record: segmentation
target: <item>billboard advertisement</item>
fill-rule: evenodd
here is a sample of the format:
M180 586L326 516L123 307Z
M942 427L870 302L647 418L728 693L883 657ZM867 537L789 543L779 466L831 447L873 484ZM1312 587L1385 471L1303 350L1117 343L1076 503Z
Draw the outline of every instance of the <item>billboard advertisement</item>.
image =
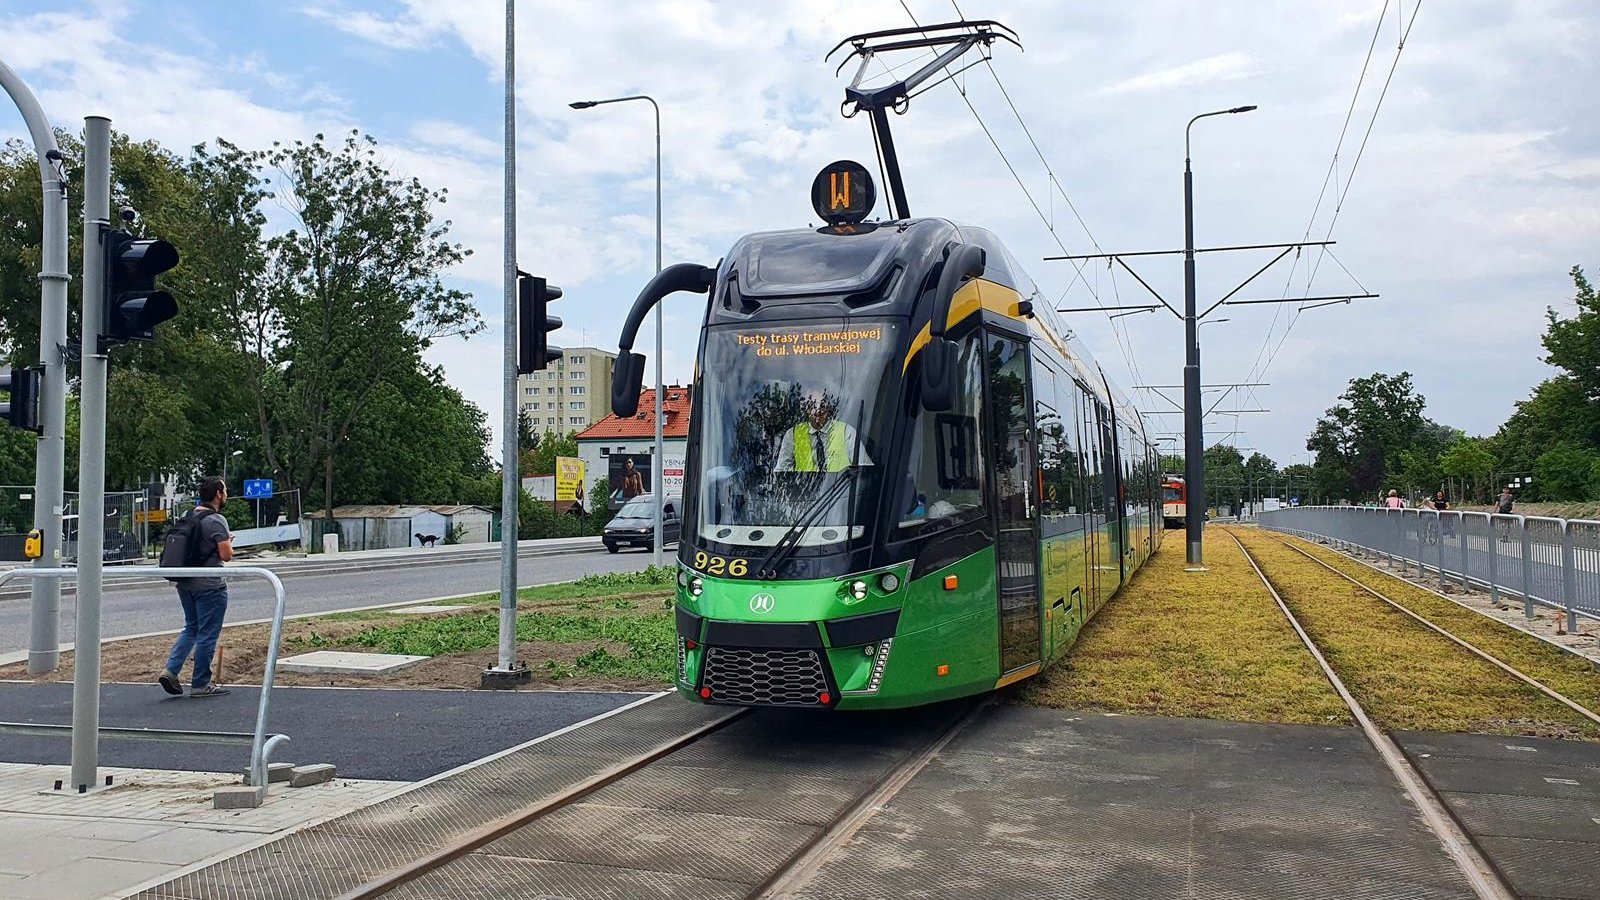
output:
M585 472L585 464L581 459L573 457L557 457L555 461L555 501L583 501L582 495Z
M618 508L628 500L648 491L652 476L652 457L645 453L612 453L608 459L608 481L611 490L610 505L613 509Z

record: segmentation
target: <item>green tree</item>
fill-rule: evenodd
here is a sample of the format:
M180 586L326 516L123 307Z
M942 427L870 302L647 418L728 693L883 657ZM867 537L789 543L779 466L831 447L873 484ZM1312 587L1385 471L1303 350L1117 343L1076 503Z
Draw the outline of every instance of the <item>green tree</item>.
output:
M288 213L291 228L267 242L263 290L251 299L247 317L260 322L261 340L274 367L266 376L268 409L261 419L260 437L270 466L304 488L320 480L324 507L335 504L335 477L340 456L348 450L352 430L384 383L419 369L421 352L441 337L470 334L482 326L465 293L442 286L439 273L462 260L467 252L446 239L450 222L435 222L434 208L445 201L444 191L431 190L416 179L395 179L378 158L374 141L353 131L340 146L331 146L320 133L309 143L278 144L257 158L273 167L274 203Z
M1379 373L1351 380L1338 405L1329 408L1316 424L1306 444L1307 449L1317 454L1318 485L1332 497L1352 498L1376 493L1391 466L1397 463L1401 452L1411 445L1424 424L1425 399L1414 390L1409 372L1393 376Z
M1592 499L1596 496L1594 478L1596 468L1600 461L1600 452L1563 443L1544 451L1536 460L1534 465L1535 485L1541 498L1550 501L1580 501Z
M1496 466L1497 461L1486 440L1481 438L1462 437L1457 439L1439 455L1438 464L1443 474L1457 479L1463 487L1458 493L1463 502L1470 498L1487 503L1485 488ZM1465 487L1470 481L1471 487Z
M578 457L578 450L575 431L560 436L552 432L545 432L536 445L525 455L523 472L524 476L553 474L556 470L555 461L557 457Z
M427 367L391 378L381 384L351 430L349 450L341 456L336 476L338 484L336 503L357 502L439 504L466 503L475 492L473 482L493 472L485 453L488 436L485 413L446 382L440 369Z

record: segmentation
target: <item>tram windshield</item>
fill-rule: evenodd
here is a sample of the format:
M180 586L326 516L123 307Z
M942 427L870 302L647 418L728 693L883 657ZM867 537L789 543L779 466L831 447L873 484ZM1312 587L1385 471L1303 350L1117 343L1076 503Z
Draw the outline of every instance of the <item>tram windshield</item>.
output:
M888 408L886 378L897 344L895 323L879 320L809 320L803 325L718 327L708 332L701 364L701 395L697 411L700 487L694 526L700 538L733 547L774 548L781 543L799 548L818 548L847 542L864 534L878 492Z

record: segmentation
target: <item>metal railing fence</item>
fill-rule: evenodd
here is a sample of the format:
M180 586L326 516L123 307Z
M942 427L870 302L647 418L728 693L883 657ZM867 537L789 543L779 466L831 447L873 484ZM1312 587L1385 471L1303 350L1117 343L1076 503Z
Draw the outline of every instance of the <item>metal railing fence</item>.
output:
M286 590L277 574L262 567L234 566L200 568L141 566L106 569L103 576L108 579L158 576L164 578L178 576L232 579L259 578L268 581L274 591L275 603L254 731L250 735L158 729L107 728L98 724L98 684L94 685L95 693L86 698L94 703L94 732L107 738L231 744L248 743L251 748L249 784L264 792L268 779L268 764L275 749L290 740L286 734L268 734L267 727L286 608ZM74 580L78 574L77 568L18 568L0 573L0 584L12 578L58 577ZM0 731L16 733L72 735L79 718L74 710L74 726L37 725L18 723L0 723ZM75 684L74 707L81 700Z
M1362 550L1398 564L1404 572L1416 565L1419 574L1436 576L1441 588L1447 584L1487 590L1496 601L1502 594L1523 600L1524 615L1532 619L1536 605L1565 611L1567 631L1576 631L1578 616L1600 621L1600 522L1476 512L1360 507L1301 507L1260 512L1259 525L1264 528Z

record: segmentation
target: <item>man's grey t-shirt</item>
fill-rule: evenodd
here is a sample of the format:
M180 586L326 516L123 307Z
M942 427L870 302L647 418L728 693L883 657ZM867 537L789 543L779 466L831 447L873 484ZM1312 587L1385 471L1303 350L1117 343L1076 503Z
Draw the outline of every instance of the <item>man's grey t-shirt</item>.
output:
M207 555L201 565L207 567L222 567L223 563L215 549L218 542L230 540L231 535L225 517L220 514L213 513L205 516L201 521L197 534L202 546L207 551ZM182 580L181 585L190 590L204 590L223 587L225 583L223 578L190 578Z

